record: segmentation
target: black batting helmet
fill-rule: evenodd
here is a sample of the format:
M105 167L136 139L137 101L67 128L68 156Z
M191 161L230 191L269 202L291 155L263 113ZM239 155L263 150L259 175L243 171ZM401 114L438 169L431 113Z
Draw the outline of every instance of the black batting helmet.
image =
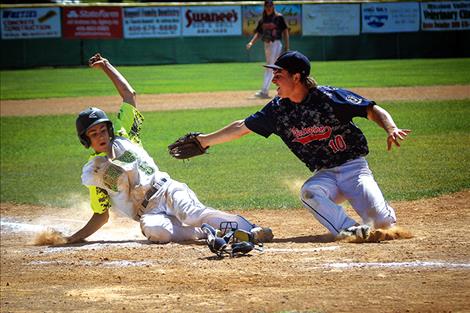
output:
M76 124L77 134L81 143L87 148L89 148L91 143L89 138L87 137L86 133L89 128L99 123L106 122L108 128L108 132L111 137L114 138L114 130L113 125L111 121L103 110L93 107L91 107L81 112L80 112L76 120Z

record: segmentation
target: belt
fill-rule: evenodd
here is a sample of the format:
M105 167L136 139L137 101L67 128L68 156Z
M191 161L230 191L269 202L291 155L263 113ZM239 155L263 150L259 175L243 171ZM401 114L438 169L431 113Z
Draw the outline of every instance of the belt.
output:
M144 208L146 208L151 198L167 181L167 179L165 178L161 178L159 182L154 182L154 183L150 189L146 192L144 196L144 200L142 201L141 206Z

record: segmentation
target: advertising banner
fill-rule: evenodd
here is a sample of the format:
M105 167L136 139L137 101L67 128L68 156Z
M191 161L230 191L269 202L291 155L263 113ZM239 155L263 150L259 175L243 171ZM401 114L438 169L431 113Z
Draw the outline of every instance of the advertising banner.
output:
M184 7L183 11L182 32L183 36L232 36L241 35L241 6L192 6L190 7Z
M400 3L362 3L362 33L380 33L403 32L414 32L419 31L419 17L420 19L419 4L416 2L404 2Z
M308 4L304 5L303 4L302 15L303 36L329 36L352 35L359 35L360 31L360 4Z
M421 3L421 29L425 31L457 30L470 29L470 1L454 1L450 2L427 2Z
M148 38L171 37L177 37L181 35L181 7L136 7L134 8L123 8L123 26L124 38Z
M283 15L284 18L289 29L289 35L301 35L301 6L296 4L297 5L285 5L275 4L275 10ZM253 35L259 20L261 19L263 11L263 6L257 5L259 6L243 6L243 35L251 36Z
M122 38L122 13L121 8L117 7L63 7L63 37L70 39L78 38L87 39L101 39Z
M1 39L51 38L61 37L60 10L59 8L7 8L1 10L0 20L1 26Z

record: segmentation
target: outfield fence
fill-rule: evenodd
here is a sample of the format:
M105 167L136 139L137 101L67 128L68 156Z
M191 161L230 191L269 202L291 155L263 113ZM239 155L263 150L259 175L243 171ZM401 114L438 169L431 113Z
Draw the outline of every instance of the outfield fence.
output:
M217 3L155 3L135 4L1 5L0 23L1 27L1 68L26 68L46 66L77 66L86 64L88 57L100 51L118 65L171 64L219 62L257 62L265 60L261 42L257 44L248 52L245 47L262 13L262 2L241 1ZM470 57L470 0L456 1L408 2L332 2L276 1L276 10L283 14L290 29L290 49L300 50L313 60L337 60L459 57Z

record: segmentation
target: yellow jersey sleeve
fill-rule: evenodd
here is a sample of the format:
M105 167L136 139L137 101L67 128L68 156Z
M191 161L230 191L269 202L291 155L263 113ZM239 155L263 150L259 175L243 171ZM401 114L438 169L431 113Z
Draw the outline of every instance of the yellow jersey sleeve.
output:
M102 214L106 211L111 207L110 199L108 193L104 189L94 186L89 186L90 196L91 207L94 213L101 214Z
M140 145L141 143L140 133L144 119L143 115L133 106L127 103L123 103L120 108L117 119L115 123L115 130L117 135L128 138L131 141Z

